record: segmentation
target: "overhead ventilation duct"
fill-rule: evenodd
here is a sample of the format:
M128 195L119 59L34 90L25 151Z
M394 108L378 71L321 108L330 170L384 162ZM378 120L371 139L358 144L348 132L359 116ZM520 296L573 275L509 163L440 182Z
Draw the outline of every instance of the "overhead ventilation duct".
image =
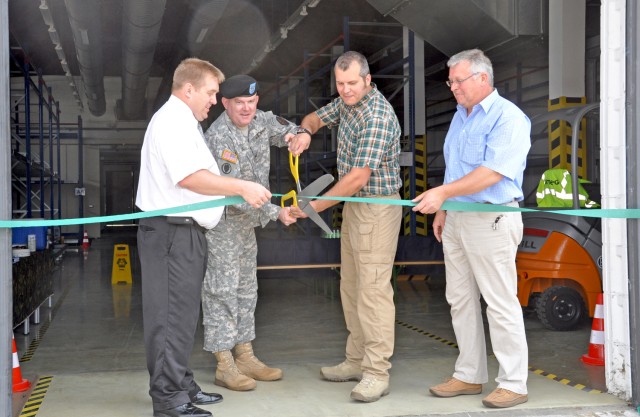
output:
M123 32L122 63L122 96L120 118L131 120L146 118L146 91L148 80L152 65L166 3L166 0L128 0L123 2L122 28Z
M176 37L177 41L177 45L173 61L167 64L165 75L162 81L154 103L154 109L161 107L170 95L173 78L173 73L179 62L186 58L200 55L206 43L206 39L211 33L221 17L230 0L193 0L191 3L190 11L186 16L183 24L181 33Z
M431 0L427 1L419 0L367 0L370 4L385 16L391 16L446 55L451 56L463 50L477 47L486 51L500 47L522 36L538 36L547 32L546 25L545 0Z
M73 35L77 58L90 112L95 116L102 116L106 109L102 49L102 41L100 7L100 0L65 0L71 28Z

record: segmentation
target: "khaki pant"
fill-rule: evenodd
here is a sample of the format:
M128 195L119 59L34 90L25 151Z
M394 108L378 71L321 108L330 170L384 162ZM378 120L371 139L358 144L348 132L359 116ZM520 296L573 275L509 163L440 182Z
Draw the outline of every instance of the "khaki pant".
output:
M402 215L402 207L394 205L359 203L345 203L341 235L341 299L347 328L349 332L346 347L346 357L348 361L361 364L363 372L385 380L389 378L388 370L391 366L390 360L394 347L395 309L391 279ZM377 198L399 199L399 194L391 196L380 196Z
M519 212L492 213L488 212L462 212L448 211L442 238L446 271L446 297L451 307L452 322L459 350L459 355L455 365L454 377L468 383L486 383L488 378L486 346L480 297L487 303L486 313L493 352L499 364L499 370L496 380L499 388L504 388L520 394L527 394L528 354L522 310L517 297L517 281L515 257L523 232L522 216Z

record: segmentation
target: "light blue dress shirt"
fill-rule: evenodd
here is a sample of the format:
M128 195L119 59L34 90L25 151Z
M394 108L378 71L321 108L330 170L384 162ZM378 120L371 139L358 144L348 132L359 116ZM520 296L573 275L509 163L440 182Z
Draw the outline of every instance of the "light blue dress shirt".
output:
M504 98L495 90L481 102L473 107L472 111L467 117L467 109L459 104L445 139L444 156L446 165L444 183L449 183L461 178L480 166L484 166L500 174L504 177L497 183L477 193L450 198L451 201L502 204L523 199L522 183L527 155L531 145L530 137L531 125L529 118L514 104Z

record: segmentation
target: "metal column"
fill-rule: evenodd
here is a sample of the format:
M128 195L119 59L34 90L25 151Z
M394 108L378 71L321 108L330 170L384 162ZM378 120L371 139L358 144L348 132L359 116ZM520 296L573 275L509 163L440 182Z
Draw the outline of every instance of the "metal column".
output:
M80 115L78 115L78 171L79 169L78 178L78 186L82 191L79 196L79 201L78 218L84 218L84 192L83 161L84 157L83 152L83 130L82 119ZM78 242L81 243L83 236L83 229L84 227L81 223L78 230Z
M408 56L409 78L409 131L410 151L413 156L414 154L414 162L410 168L410 198L412 199L416 197L416 174L415 153L416 149L415 142L416 137L415 132L415 73L414 50L414 35L413 31L409 31L409 52ZM410 236L416 236L416 212L410 210Z
M49 152L49 185L50 213L49 218L53 220L54 218L54 181L53 148L53 99L52 94L51 87L47 87L49 113L48 128Z
M61 204L62 198L61 192L62 182L61 177L62 173L61 168L61 158L60 154L61 148L60 123L60 107L59 102L56 102L56 119L57 121L56 126L57 148L57 162L58 174L57 178L58 184L57 192L58 196L58 219L61 219L62 208Z
M627 171L627 208L640 208L640 194L637 189L640 184L640 147L637 142L640 138L640 124L637 118L637 113L640 109L640 66L637 61L640 57L640 44L638 26L640 22L637 0L626 0L626 7L626 51L626 87L626 101L627 105L626 116L627 153L626 157ZM640 248L638 244L640 237L640 221L636 219L627 219L629 295L629 311L631 363L631 400L634 407L638 408L640 404L640 334L637 327L640 321Z
M32 218L32 191L31 176L32 172L31 167L31 126L30 91L31 83L29 71L30 71L30 65L26 57L23 65L25 104L25 126L26 178L26 218Z
M46 89L42 75L41 69L38 69L38 101L39 147L39 169L40 173L39 180L39 204L40 218L44 219L45 217L44 181L45 170L44 153L44 111L45 101L44 92Z
M12 351L11 347L12 335L12 265L10 257L11 249L11 229L0 229L0 368L0 415L12 416ZM9 75L9 39L8 0L0 0L0 134L2 151L0 150L0 204L0 219L11 219L11 190L10 182L11 176L10 153L10 133L9 116L10 112Z

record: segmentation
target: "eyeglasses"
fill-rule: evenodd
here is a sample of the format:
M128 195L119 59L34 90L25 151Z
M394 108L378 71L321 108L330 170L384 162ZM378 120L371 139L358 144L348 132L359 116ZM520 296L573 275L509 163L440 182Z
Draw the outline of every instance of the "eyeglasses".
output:
M455 84L461 85L464 82L474 76L479 74L479 72L474 72L469 76L461 80L448 80L445 82L448 87L452 87Z

